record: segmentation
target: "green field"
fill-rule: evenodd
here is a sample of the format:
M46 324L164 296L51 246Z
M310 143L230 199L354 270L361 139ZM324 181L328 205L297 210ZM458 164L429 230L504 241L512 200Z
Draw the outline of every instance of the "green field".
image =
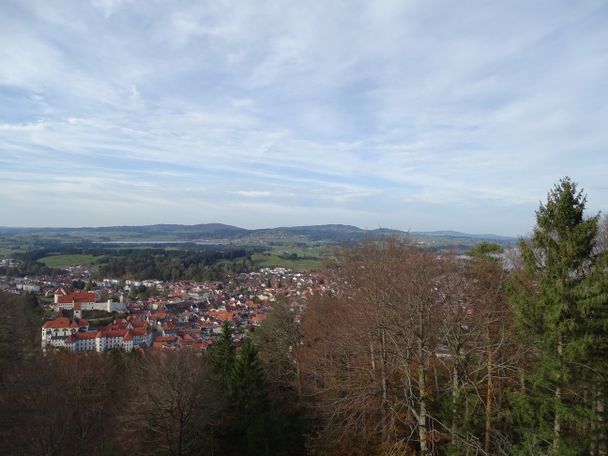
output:
M76 254L72 254L70 255L55 255L49 256L42 258L38 261L50 267L61 266L75 266L80 265L85 266L89 266L96 262L100 258L99 256Z
M266 267L283 267L298 271L305 270L318 270L326 268L326 262L324 259L314 258L299 259L291 260L293 259L282 258L275 254L266 255L264 254L257 253L252 255L253 267L256 269Z

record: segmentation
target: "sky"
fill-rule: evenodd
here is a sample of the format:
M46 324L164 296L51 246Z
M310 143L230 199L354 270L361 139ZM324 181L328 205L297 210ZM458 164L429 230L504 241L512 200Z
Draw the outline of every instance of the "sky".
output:
M524 236L534 227L536 210L558 179L568 175L587 192L589 215L608 208L608 11L607 1L480 1L336 0L330 1L0 0L0 226L94 226L221 222L248 228L340 223L372 229L382 227L418 231L447 230Z

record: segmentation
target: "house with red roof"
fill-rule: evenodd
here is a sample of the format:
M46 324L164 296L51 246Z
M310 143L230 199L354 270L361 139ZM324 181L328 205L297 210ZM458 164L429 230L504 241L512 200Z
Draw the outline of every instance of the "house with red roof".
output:
M180 344L180 338L177 336L160 336L155 339L153 343L153 347L155 350L159 350L174 349L179 348Z
M67 338L81 331L87 331L89 327L89 322L82 319L70 319L66 317L59 317L46 322L42 326L42 333L41 342L43 351L50 347L55 347L60 348L65 347L65 343Z
M133 345L138 347L144 345L148 347L152 345L153 339L153 333L151 328L148 326L146 327L138 328L134 328L130 331L133 337Z
M72 351L96 351L96 344L97 332L93 331L88 332L78 332L74 334L67 337L65 341L65 349Z
M75 303L79 303L84 310L87 306L96 303L98 299L98 295L93 292L73 292L68 294L62 288L55 291L54 302L58 311L58 309L72 310Z
M100 303L100 296L98 292L86 292L78 291L67 293L62 289L56 289L54 296L54 307L56 311L63 310L74 310L78 306L80 311L89 310L102 310L108 312L124 312L127 310L126 305L122 296L119 302L115 302L110 299Z
M51 348L64 349L75 352L88 351L102 352L114 349L121 349L127 351L142 347L150 347L153 341L152 329L148 326L133 328L130 323L125 320L120 320L95 331L89 331L89 324L86 320L78 319L70 319L66 317L59 317L55 319L45 322L42 327L42 346L43 352Z

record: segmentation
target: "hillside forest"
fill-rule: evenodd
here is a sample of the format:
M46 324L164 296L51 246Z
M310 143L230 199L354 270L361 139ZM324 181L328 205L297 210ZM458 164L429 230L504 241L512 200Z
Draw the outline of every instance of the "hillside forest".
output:
M482 242L464 255L421 249L406 239L387 236L339 249L331 268L339 287L331 293L314 296L300 316L279 300L261 326L243 342L235 345L232 326L225 324L219 341L203 355L186 352L80 354L39 352L40 307L33 295L0 295L0 439L0 453L8 455L422 455L607 455L608 331L608 219L586 213L586 196L570 178L561 179L551 190L536 212L536 224L531 236L506 253L500 245Z

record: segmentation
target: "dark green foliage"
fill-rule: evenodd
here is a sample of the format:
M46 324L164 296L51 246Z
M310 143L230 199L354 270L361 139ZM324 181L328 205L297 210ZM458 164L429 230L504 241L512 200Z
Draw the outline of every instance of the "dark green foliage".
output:
M224 321L222 325L222 332L220 336L213 346L210 357L211 364L216 374L219 378L219 382L223 385L224 389L227 390L230 376L234 363L235 357L235 347L232 340L233 330L232 326L228 321Z
M307 429L307 423L303 418L302 409L293 390L270 382L268 377L272 375L274 366L265 365L261 360L257 348L249 337L237 351L232 339L233 329L229 322L224 322L221 335L213 346L209 358L217 383L221 384L229 406L216 431L215 438L220 454L249 454L296 455L304 453L304 435ZM276 346L275 351L282 352L278 356L288 355L282 351L287 347Z
M49 267L42 263L35 261L25 261L15 266L0 266L0 275L5 275L9 277L37 276L42 275L48 275L52 276L58 274L61 270Z
M234 273L249 272L251 267L250 255L260 249L251 249L224 247L217 247L213 249L199 250L130 249L107 251L107 255L98 261L98 277L129 277L135 279L144 279L177 280L183 279L192 280L223 280L227 273ZM237 260L245 257L243 261Z
M257 252L265 251L265 247L245 247L218 245L179 244L179 248L172 247L168 248L149 245L128 246L108 244L104 246L90 242L63 242L51 240L36 240L27 251L14 254L15 258L21 261L17 266L0 266L0 275L20 276L29 275L56 275L61 269L46 266L37 260L48 256L61 255L91 255L97 258L92 265L99 279L108 276L129 278L137 280L149 279L172 280L223 280L228 273L250 272L252 267L251 255Z
M504 248L495 243L484 241L467 251L467 255L474 257L478 257L489 256L500 254L504 252Z
M582 351L592 369L585 373L586 385L586 410L588 426L586 430L590 435L589 449L596 454L608 454L608 411L606 407L606 401L608 397L608 327L608 252L607 245L603 245L598 252L598 259L591 272L585 279L578 290L579 308L582 315L586 322L584 333L580 335L582 346Z
M586 198L569 178L565 178L549 193L547 202L537 210L537 224L530 242L520 242L526 272L514 284L514 292L511 302L521 336L530 344L527 390L512 394L512 402L521 440L519 448L526 454L533 450L537 454L586 454L587 448L579 437L588 419L582 397L588 375L593 367L586 342L591 328L580 299L586 277L595 266L594 243L597 231L598 216L586 219L584 213Z
M270 404L268 392L268 387L263 369L259 359L257 350L250 339L246 339L235 361L228 380L228 386L230 402L235 415L237 432L243 437L247 454L257 455L262 454L270 454Z

